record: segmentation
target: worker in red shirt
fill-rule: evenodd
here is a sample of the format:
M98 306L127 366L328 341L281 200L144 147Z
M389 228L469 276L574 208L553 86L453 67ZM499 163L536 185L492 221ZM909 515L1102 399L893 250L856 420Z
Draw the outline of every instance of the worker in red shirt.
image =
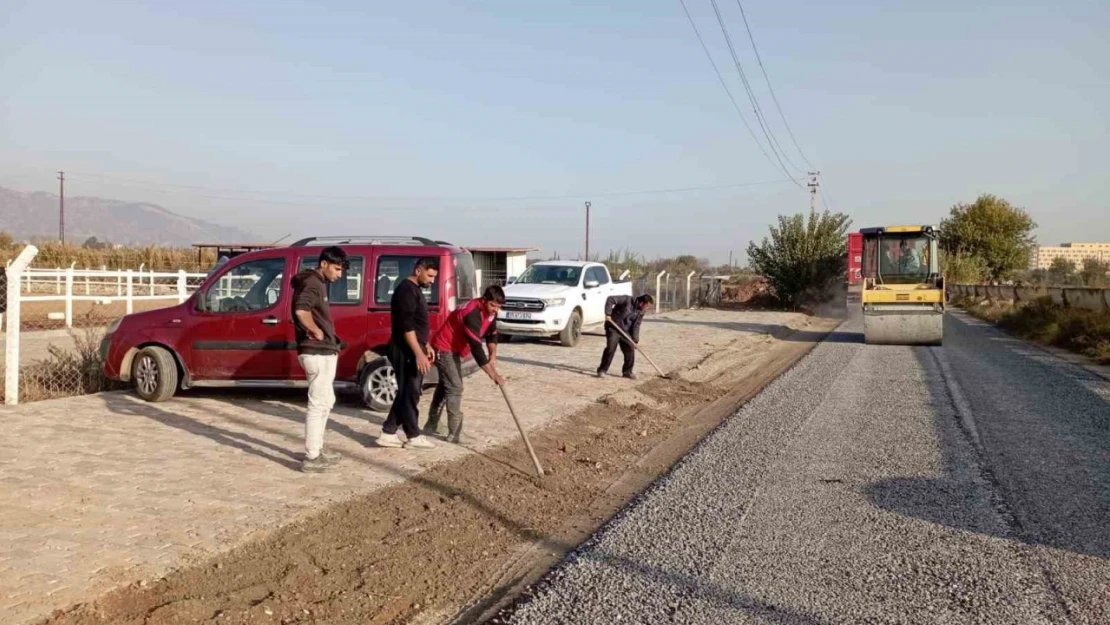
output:
M495 384L501 385L504 381L496 369L496 360L498 336L496 320L497 314L506 298L502 287L494 285L486 288L481 298L473 300L451 314L435 334L430 343L437 356L435 362L438 373L438 383L434 393L427 422L423 430L424 435L437 435L442 411L445 405L448 413L448 443L461 444L463 379L462 362L468 355L473 354L474 360ZM489 351L488 357L482 345L483 339Z

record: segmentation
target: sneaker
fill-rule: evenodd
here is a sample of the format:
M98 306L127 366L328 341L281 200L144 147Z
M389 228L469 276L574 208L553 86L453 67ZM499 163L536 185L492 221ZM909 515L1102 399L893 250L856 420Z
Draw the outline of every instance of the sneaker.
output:
M376 443L379 447L396 448L400 448L405 446L396 434L391 434L383 433L376 439Z
M460 445L464 444L466 439L460 432L459 434L447 435L446 441L451 444Z
M327 471L333 464L326 455L321 454L314 458L308 458L307 456L302 460L301 471L307 473L321 473Z
M428 450L434 449L436 446L425 436L417 436L405 442L403 446L407 449Z
M320 455L326 459L328 463L332 464L336 464L342 459L342 455L338 452L324 449L325 450L321 450Z
M623 377L631 380L635 380L638 378L637 377L634 373L630 372L629 373L625 373L624 372Z
M595 375L599 378L603 378L605 375L607 373L601 370L597 370Z

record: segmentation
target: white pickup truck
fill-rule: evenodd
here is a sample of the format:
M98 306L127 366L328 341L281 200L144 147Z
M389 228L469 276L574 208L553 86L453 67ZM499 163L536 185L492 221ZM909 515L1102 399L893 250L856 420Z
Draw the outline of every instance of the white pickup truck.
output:
M505 288L506 300L498 316L498 330L500 334L512 336L547 337L558 336L563 346L574 346L579 342L583 327L603 323L605 318L604 308L607 298L614 295L632 295L632 284L628 282L615 282L611 277L607 267L601 263L562 261L535 262Z

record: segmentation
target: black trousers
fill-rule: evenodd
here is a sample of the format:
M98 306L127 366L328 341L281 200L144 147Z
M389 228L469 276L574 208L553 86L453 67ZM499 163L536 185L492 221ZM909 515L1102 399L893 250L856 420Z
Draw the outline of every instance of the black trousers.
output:
M623 355L624 361L622 369L622 374L629 374L633 372L635 361L635 349L631 343L620 334L618 330L607 324L605 329L606 333L606 346L603 353L601 363L597 369L601 372L607 372L611 365L615 355L618 345Z
M382 428L383 434L396 434L399 426L403 431L407 439L413 439L421 434L418 423L418 406L422 393L424 376L417 370L415 359L406 355L395 354L391 360L398 385L397 394Z

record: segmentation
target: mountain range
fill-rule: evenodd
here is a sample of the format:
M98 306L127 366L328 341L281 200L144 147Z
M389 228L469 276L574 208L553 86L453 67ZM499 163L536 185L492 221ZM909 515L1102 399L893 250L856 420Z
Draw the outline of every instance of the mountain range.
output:
M239 228L224 226L176 214L156 204L90 197L66 196L65 201L67 241L80 244L90 237L117 244L142 245L186 246L194 243L253 242L258 237ZM37 238L56 239L59 227L59 195L43 192L21 192L0 187L0 231L9 233L18 240Z

